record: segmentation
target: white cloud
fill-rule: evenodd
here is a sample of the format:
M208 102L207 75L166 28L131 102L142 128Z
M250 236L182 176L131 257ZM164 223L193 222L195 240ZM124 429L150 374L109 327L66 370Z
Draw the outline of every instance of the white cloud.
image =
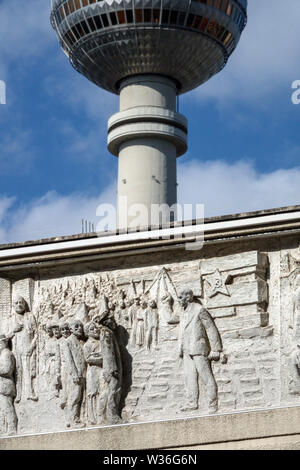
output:
M179 185L178 198L180 203L205 204L205 216L228 214L300 204L300 167L289 169L281 169L268 173L258 173L251 162L241 161L233 164L229 164L221 161L205 162L192 161L186 164L179 165Z
M205 216L210 216L264 209L297 204L300 199L300 167L287 170L279 170L269 173L259 174L250 162L239 162L232 164L221 162L201 162L194 161L179 165L179 203L205 203ZM96 216L96 209L100 203L115 204L116 196L116 182L114 181L98 196L91 197L83 194L72 194L68 196L61 196L54 192L48 193L43 197L34 201L30 204L16 208L17 204L13 205L14 200L3 197L0 201L0 221L2 227L0 231L0 243L5 243L81 233L81 218L98 224L99 220Z
M14 201L14 198L5 197L1 197L3 198L0 198L0 222L2 222L4 217L8 210L10 208Z
M242 35L240 42L223 71L190 95L190 99L196 96L200 99L214 98L219 104L229 100L235 100L251 103L255 98L255 106L260 99L260 105L265 105L267 100L275 94L287 94L287 98L292 94L291 85L293 81L300 78L299 20L300 12L300 2L296 0L248 0L248 23Z
M4 228L5 218L8 213L9 209L10 209L14 202L14 198L11 198L3 196L2 199L0 196L0 244L2 240L5 241L10 241L5 237L7 236L6 232Z
M84 219L97 224L96 209L100 203L108 203L115 204L115 199L116 195L115 191L116 183L110 185L98 196L90 197L86 195L78 193L67 196L61 196L55 192L50 192L30 204L17 207L11 207L10 201L5 198L0 199L0 222L1 220L1 209L2 211L2 230L0 230L0 243L4 243L29 240L81 233L81 220Z

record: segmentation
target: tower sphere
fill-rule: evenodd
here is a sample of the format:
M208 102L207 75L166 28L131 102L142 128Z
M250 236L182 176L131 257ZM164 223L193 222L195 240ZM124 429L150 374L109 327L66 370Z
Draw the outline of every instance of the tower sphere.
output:
M177 84L177 93L181 94L197 87L208 80L223 68L238 42L247 20L247 0L52 0L52 9L51 20L62 47L75 69L97 85L114 93L119 93L120 84L124 79L135 75L154 74L171 78Z

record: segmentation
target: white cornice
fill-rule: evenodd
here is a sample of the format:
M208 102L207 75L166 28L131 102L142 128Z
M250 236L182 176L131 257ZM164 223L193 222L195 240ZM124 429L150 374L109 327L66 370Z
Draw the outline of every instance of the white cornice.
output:
M136 232L116 235L117 234L106 234L101 233L98 237L57 241L46 243L39 243L28 246L19 246L3 247L0 251L0 261L13 258L41 255L46 255L53 252L57 253L72 250L82 250L92 248L109 247L126 244L134 244L146 242L153 240L161 240L161 244L164 245L164 240L174 238L183 240L194 236L198 236L202 233L207 236L216 232L220 233L225 232L244 230L249 229L249 236L252 228L262 228L273 224L275 229L277 225L300 222L300 209L286 213L281 213L261 215L235 219L216 221L208 221L203 224L190 225L184 226L178 226L156 230Z

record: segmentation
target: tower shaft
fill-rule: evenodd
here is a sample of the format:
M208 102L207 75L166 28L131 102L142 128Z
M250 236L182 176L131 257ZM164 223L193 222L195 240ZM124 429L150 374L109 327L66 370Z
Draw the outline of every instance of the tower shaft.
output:
M222 70L238 43L247 20L247 0L117 0L52 0L51 21L63 49L75 69L98 86L113 93L120 94L120 111L109 120L108 133L108 150L119 159L118 204L118 228L129 228L166 224L176 216L169 209L177 203L176 158L184 154L187 148L187 120L176 111L176 96L194 89L207 81ZM163 205L164 209L159 214L158 205Z
M176 111L177 86L173 80L159 75L138 75L122 80L120 87L120 112L112 116L109 121L108 140L108 148L113 155L118 156L118 227L123 228L167 223L174 218L174 213L170 209L177 201L176 159L185 153L187 146L187 119Z

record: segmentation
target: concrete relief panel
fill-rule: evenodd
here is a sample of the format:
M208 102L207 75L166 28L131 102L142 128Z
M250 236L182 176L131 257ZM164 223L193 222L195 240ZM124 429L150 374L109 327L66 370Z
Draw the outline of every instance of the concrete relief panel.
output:
M276 387L280 389L278 351L274 343L273 326L269 324L269 260L266 254L253 251L233 255L153 266L147 266L78 275L41 276L39 280L25 279L17 282L1 281L1 318L8 320L0 338L0 390L1 434L32 433L132 422L183 417L187 416L272 406L277 403ZM289 361L299 370L297 352L290 351Z
M299 360L300 344L300 252L294 250L290 252L286 250L281 253L281 264L280 268L281 286L281 358L282 378L281 391L283 399L289 402L298 403L300 395L300 364Z

